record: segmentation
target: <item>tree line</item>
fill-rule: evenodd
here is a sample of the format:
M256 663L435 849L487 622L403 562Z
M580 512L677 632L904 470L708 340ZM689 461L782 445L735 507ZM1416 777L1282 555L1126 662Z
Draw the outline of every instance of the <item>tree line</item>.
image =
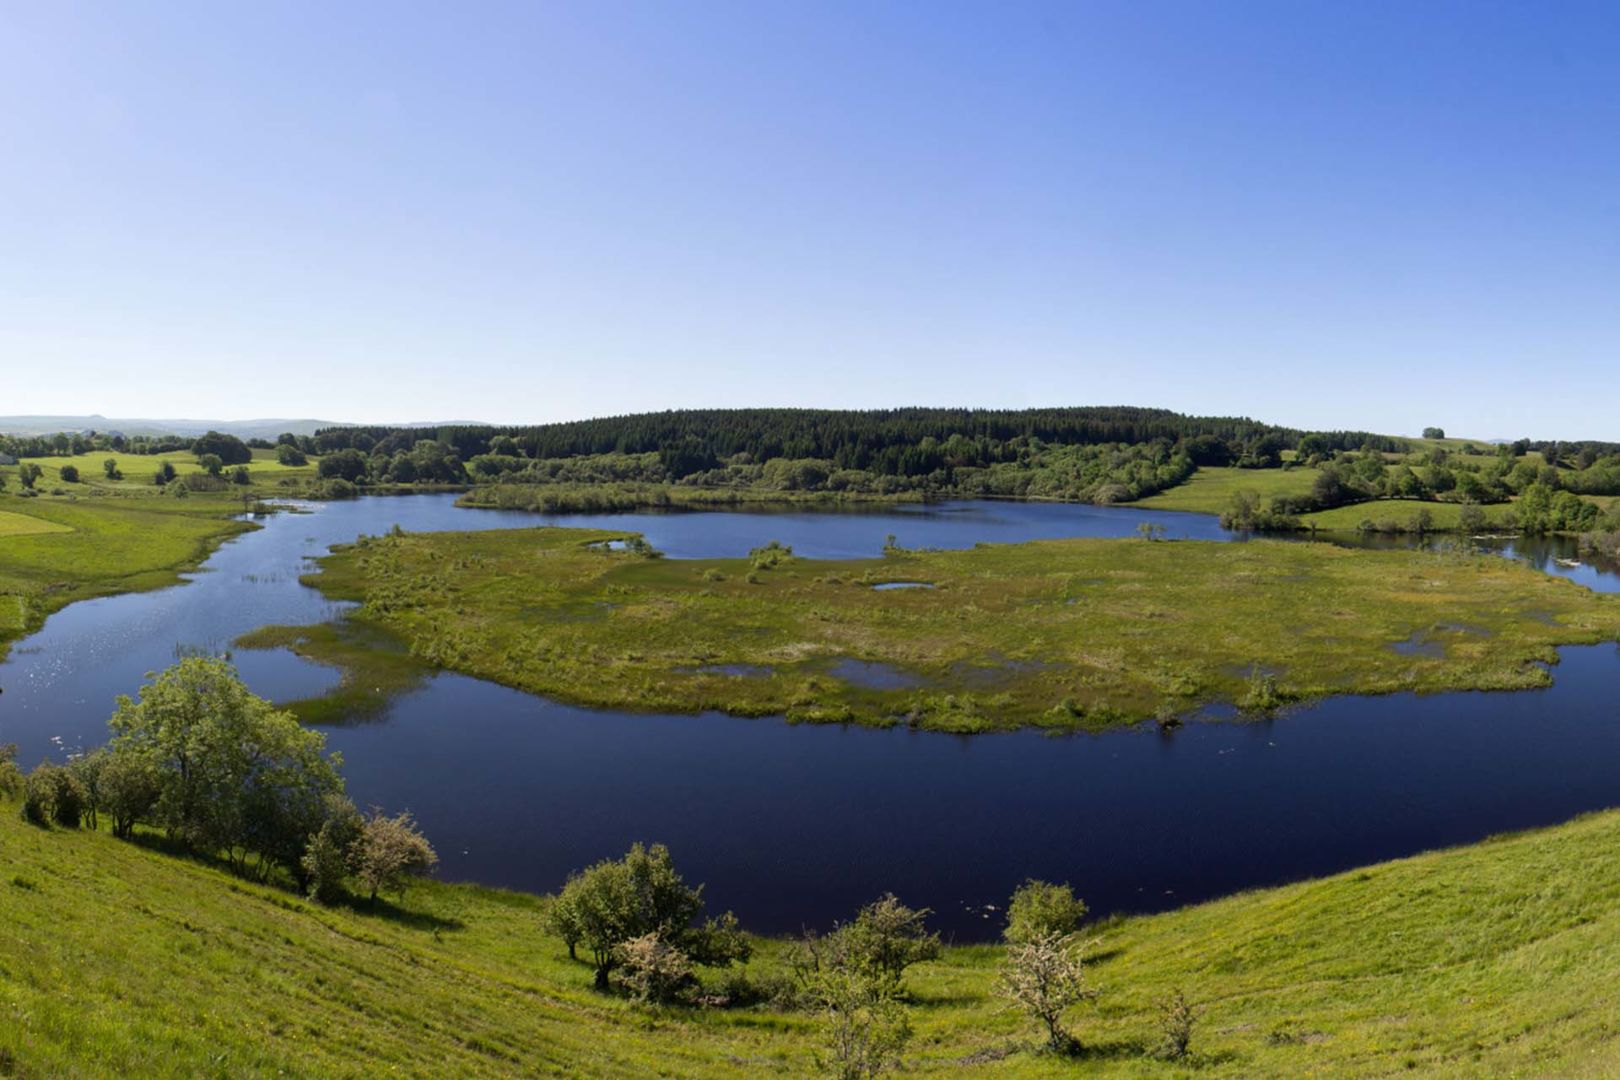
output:
M1033 440L1052 445L1184 444L1196 460L1203 453L1215 458L1199 464L1224 464L1239 460L1265 440L1275 440L1271 453L1293 448L1304 432L1242 418L1186 416L1166 410L1131 407L1085 407L1017 410L924 408L880 410L750 409L683 410L611 417L534 426L413 428L365 427L322 430L314 437L322 452L349 448L393 454L424 438L445 444L464 461L495 452L541 460L594 456L655 454L671 480L734 463L808 459L828 461L833 469L908 476L923 475L944 467L984 466L1015 459L1020 448ZM1396 451L1399 441L1370 433L1323 433L1336 446L1378 445Z

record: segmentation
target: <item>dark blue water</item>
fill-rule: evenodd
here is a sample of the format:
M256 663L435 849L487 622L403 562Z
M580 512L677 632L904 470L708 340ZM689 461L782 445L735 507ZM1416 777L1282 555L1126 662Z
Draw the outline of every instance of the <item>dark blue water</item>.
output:
M1268 722L1198 722L1166 735L1148 729L1054 739L1031 733L966 738L926 733L789 725L777 720L635 715L574 709L460 676L442 675L396 702L380 723L329 730L357 802L413 809L441 852L443 875L535 890L553 890L569 871L640 840L669 842L682 868L754 929L782 932L844 916L885 889L939 911L939 926L966 938L995 931L984 911L1030 874L1072 882L1098 911L1151 910L1566 818L1583 810L1620 804L1620 729L1612 702L1620 682L1620 651L1570 648L1549 691L1339 699ZM329 545L388 530L476 529L535 525L533 514L456 510L446 495L331 503L263 520L264 529L227 543L182 587L71 605L0 663L0 742L19 742L25 764L103 741L114 700L188 649L223 651L236 636L267 623L310 623L342 612L296 580ZM874 556L890 533L904 546L959 547L1040 537L1134 535L1141 521L1169 523L1171 536L1231 540L1209 517L1108 508L995 502L888 508L869 513L731 513L555 516L542 521L640 531L672 557L737 555L775 538L812 557ZM320 692L336 674L280 651L238 653L235 659L254 690L282 701ZM1604 567L1562 565L1567 549L1531 545L1544 567L1607 589L1620 584Z
M778 720L605 714L561 705L449 674L396 705L387 724L333 730L353 790L412 808L437 843L445 876L553 890L571 870L639 840L668 842L683 870L756 930L786 933L844 916L886 890L938 911L937 925L965 938L1000 929L986 913L1028 875L1071 882L1097 912L1154 910L1569 818L1579 812L1620 803L1620 718L1613 703L1620 670L1615 646L1566 649L1553 689L1517 693L1336 699L1274 720L1193 723L1167 734L1147 729L1055 738L1031 732L970 737L834 726L790 726Z
M851 509L730 511L533 515L529 523L640 531L656 549L674 558L744 557L753 548L774 539L792 547L796 555L810 558L845 559L878 556L889 533L901 547L969 548L978 543L1005 543L1064 537L1124 538L1137 535L1142 523L1162 526L1167 539L1238 540L1245 538L1221 528L1215 516L1117 507L999 501L955 501L946 503L881 505Z

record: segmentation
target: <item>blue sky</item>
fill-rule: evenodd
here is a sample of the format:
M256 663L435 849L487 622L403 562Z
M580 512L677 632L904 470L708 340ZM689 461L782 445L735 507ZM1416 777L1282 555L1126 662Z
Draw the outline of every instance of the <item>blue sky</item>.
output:
M532 421L702 405L1144 404L1317 427L1620 439L1620 63L1620 7L1571 3L793 3L211 4L49 2L0 9L0 412Z

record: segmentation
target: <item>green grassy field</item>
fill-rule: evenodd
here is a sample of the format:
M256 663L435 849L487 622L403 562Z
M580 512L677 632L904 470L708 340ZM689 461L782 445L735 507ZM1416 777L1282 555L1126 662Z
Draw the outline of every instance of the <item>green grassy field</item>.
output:
M0 658L12 641L36 629L50 613L74 601L116 593L156 588L175 583L179 572L197 566L220 541L254 526L233 519L243 508L233 499L195 497L185 500L159 497L74 499L44 497L29 499L1 496L7 509L0 513Z
M139 455L97 451L65 457L54 456L23 459L28 463L38 464L44 473L36 485L41 488L83 492L90 489L145 492L142 489L153 489L153 473L165 462L172 464L179 476L203 471L195 455L188 451L176 451L151 455ZM279 486L281 481L307 482L315 479L317 459L312 458L305 466L284 466L277 461L275 451L256 448L248 468L254 487ZM120 480L108 480L103 462L114 458L124 477ZM78 483L65 483L61 478L61 467L71 465L77 469L81 478ZM7 473L9 491L16 491L15 467L0 471Z
M1241 491L1252 491L1267 500L1277 496L1305 496L1310 494L1317 472L1314 468L1299 466L1286 469L1242 469L1231 467L1201 467L1187 482L1129 505L1142 508L1220 514L1229 508L1235 495Z
M71 527L39 517L7 511L0 511L0 538L72 531Z
M1461 504L1401 499L1378 499L1300 515L1299 520L1303 527L1327 531L1357 531L1362 522L1385 523L1392 522L1403 527L1422 511L1429 511L1432 530L1451 531L1458 529L1463 508ZM1510 511L1511 503L1482 506L1478 508L1484 513L1488 528L1505 527L1504 516Z
M879 559L831 562L790 559L771 569L751 570L748 560L662 560L602 548L603 541L632 534L541 527L527 530L375 538L333 553L309 581L334 597L363 602L352 623L402 639L419 660L556 698L605 707L771 714L812 721L909 722L942 730L972 731L1021 726L1092 727L1187 712L1208 701L1246 701L1256 664L1275 675L1275 696L1296 701L1335 693L1518 688L1548 684L1550 677L1537 661L1556 661L1555 644L1611 641L1620 629L1620 601L1501 558L1403 551L1352 551L1325 544L1061 540L943 552L898 552ZM390 685L366 673L367 650L333 651L332 632L277 628L242 640L244 646L293 645L306 655L351 668L350 687ZM1414 655L1396 645L1419 639L1441 655ZM885 582L925 582L932 588L874 589Z
M198 863L98 834L26 826L11 803L0 808L0 1074L22 1078L512 1076L732 1078L811 1075L820 1035L814 1015L763 1008L650 1011L590 990L590 971L544 930L540 898L477 887L424 883L396 906L327 909ZM1620 1069L1620 859L1620 814L1609 812L1551 828L1153 916L1106 922L1095 929L1097 1004L1073 1009L1067 1020L1089 1049L1078 1061L1039 1052L1033 1027L992 995L998 947L956 947L911 972L913 1038L902 1075L996 1077L1605 1077ZM1155 1040L1154 1001L1180 987L1200 1010L1188 1064L1164 1064L1145 1055ZM782 973L780 945L762 940L747 973L755 980Z

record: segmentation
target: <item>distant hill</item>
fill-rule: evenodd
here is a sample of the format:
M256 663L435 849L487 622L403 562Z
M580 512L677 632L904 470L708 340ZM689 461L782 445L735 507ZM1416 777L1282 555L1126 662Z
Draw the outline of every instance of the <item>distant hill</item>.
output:
M25 415L21 416L0 416L0 434L24 436L54 434L60 432L118 432L128 436L141 435L153 436L162 435L195 436L210 430L231 434L244 439L255 438L273 439L285 432L301 435L313 435L320 429L357 426L349 423L330 420L273 418L237 420L117 418L93 414L76 416ZM395 425L406 428L433 427L466 423L433 421Z

